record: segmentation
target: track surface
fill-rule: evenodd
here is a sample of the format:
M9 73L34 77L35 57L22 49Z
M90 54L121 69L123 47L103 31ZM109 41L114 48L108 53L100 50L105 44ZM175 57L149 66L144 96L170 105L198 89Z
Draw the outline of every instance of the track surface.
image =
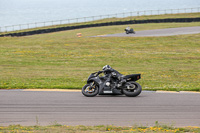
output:
M104 125L111 124L123 126L130 126L135 124L147 126L153 126L156 121L162 124L165 124L177 126L200 126L200 93L160 93L143 91L138 97L114 96L98 96L90 98L89 97L85 97L79 92L54 92L26 91L18 90L14 91L6 90L0 90L0 126L6 126L11 124L32 125L40 124L41 125L48 125L52 124L56 122L60 124L67 125Z
M161 36L169 36L176 35L191 34L195 34L200 33L200 26L196 26L194 27L188 27L172 28L162 29L148 30L140 31L136 31L136 34L125 34L125 31L124 33L120 33L107 35L103 35L100 37L140 37Z

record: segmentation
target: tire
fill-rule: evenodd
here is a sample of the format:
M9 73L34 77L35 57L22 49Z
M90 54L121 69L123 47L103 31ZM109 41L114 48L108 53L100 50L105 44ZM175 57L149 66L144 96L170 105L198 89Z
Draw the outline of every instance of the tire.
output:
M86 92L86 89L90 88L89 89L91 88L90 84L86 84L82 89L82 94L87 97L92 97L96 96L99 92L99 88L95 83L93 87L96 87L92 89L94 89L94 91L92 92Z
M139 83L131 81L132 82L128 82L125 84L130 83L135 85L135 89L133 90L128 89L124 88L123 91L124 94L129 97L135 97L139 95L141 93L142 89L141 85Z

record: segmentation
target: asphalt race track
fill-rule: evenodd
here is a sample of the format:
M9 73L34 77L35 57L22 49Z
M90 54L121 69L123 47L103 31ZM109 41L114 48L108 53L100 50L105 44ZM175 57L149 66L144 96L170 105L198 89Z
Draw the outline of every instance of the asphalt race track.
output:
M136 34L126 34L125 31L122 33L113 34L105 35L101 35L98 37L143 37L164 36L180 35L189 34L196 34L200 33L200 26L195 26L193 27L186 27L174 28L160 29L150 30L136 31Z
M183 126L200 126L200 93L186 93L188 92L172 93L168 92L168 93L144 91L137 97L115 96L106 96L86 97L81 94L81 92L43 91L9 90L0 90L0 126L5 126L13 124L18 124L26 126L29 125L49 125L55 123L66 125L109 125L111 124L119 126L130 126L135 124L140 125L149 126L153 126L157 120L161 124L173 125L178 127Z

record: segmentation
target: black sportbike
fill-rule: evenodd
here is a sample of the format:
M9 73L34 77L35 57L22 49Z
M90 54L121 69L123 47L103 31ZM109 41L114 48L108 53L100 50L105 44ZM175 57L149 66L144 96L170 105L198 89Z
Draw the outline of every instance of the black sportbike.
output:
M115 71L109 73L105 73L105 71L100 71L98 72L92 73L88 78L87 83L82 89L82 93L84 96L91 97L98 95L96 94L103 95L121 95L125 94L127 96L131 97L135 97L139 95L141 93L142 89L141 85L135 81L139 80L141 78L141 74L137 74L127 75L125 76ZM98 76L102 73L106 74L103 76Z
M131 34L129 33L135 34L135 32L133 28L129 29L124 29L126 34Z

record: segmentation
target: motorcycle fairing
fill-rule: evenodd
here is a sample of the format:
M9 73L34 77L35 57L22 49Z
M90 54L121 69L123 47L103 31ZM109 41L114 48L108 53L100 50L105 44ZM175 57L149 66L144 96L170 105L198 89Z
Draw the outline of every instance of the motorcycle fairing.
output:
M100 78L99 77L95 77L90 79L87 81L88 84L92 82L96 82L94 83L98 84L99 88L99 95L107 95L105 94L112 95L121 95L122 94L120 90L114 89L113 88L112 93L104 93L104 88L105 84L104 86L105 82L102 82Z

